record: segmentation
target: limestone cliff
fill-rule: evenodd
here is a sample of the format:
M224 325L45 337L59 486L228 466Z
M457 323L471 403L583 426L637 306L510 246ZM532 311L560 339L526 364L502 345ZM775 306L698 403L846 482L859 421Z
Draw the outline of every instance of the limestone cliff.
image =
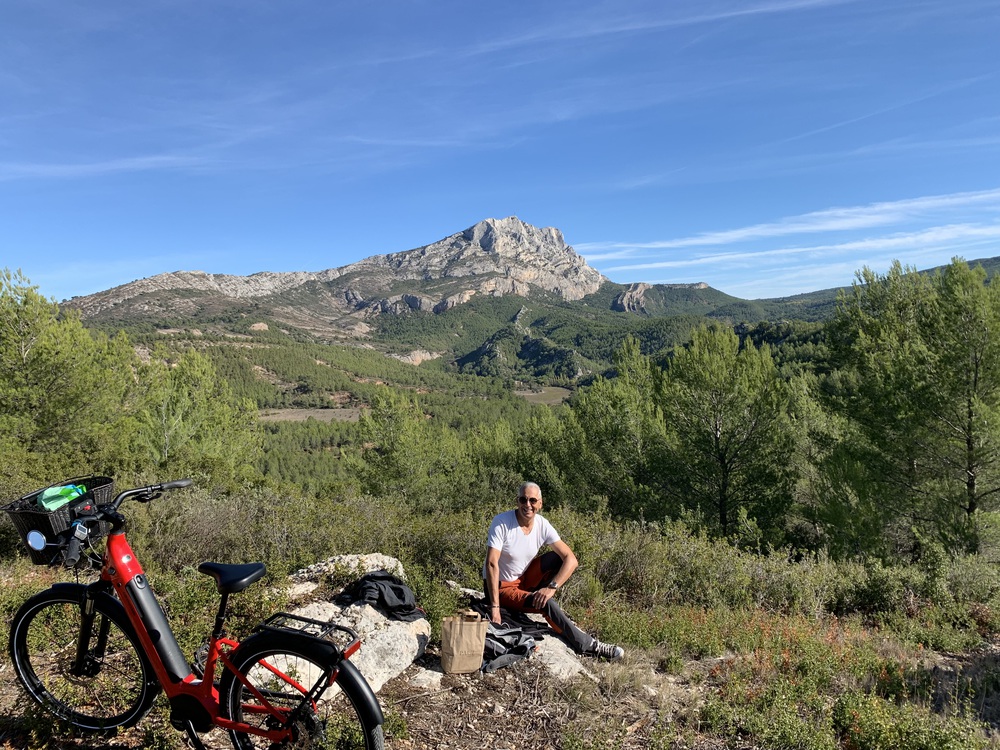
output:
M596 291L607 280L566 244L560 231L554 228L537 228L514 217L488 219L439 241L411 250L370 257L349 265L316 272L260 272L247 277L186 270L161 274L67 302L90 318L120 307L136 313L182 316L242 303L266 303L274 316L296 325L306 325L310 318L330 320L340 317L339 328L356 330L362 318L384 314L402 314L416 310L441 312L467 302L477 294L496 296L512 294L528 297L543 292L574 301Z

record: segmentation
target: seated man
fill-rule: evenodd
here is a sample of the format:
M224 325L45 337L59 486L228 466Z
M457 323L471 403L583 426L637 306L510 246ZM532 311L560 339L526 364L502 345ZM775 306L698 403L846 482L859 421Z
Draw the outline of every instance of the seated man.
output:
M554 598L556 591L565 584L577 567L578 561L572 551L546 519L540 515L542 496L539 486L531 481L521 485L516 509L495 516L488 532L488 548L483 573L486 594L491 606L490 620L497 625L501 623L500 608L543 614L549 624L576 653L612 660L621 659L624 653L622 647L603 643L580 630L561 609ZM551 551L536 557L540 547L550 545Z

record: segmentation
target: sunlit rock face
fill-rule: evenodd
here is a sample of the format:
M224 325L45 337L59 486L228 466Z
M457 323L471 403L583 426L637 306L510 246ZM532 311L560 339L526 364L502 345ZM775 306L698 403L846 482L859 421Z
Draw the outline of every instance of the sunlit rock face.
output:
M416 311L444 312L479 295L500 296L513 294L527 297L544 292L569 300L577 300L597 291L606 280L567 244L558 228L537 228L514 217L487 219L439 241L407 251L374 256L349 265L316 272L264 272L243 276L187 271L160 274L85 297L74 298L65 304L79 309L86 318L119 308L150 314L190 315L208 308L217 309L266 301L278 319L309 329L311 321L325 320L345 332L357 329L360 320L379 315L405 314Z
M482 294L526 294L533 287L556 293L566 299L575 300L595 292L606 279L566 244L560 231L554 228L539 228L525 223L513 216L503 219L488 219L440 241L414 250L368 259L377 262L383 262L397 272L397 278L434 278L485 277L474 283Z
M645 311L645 302L644 293L652 287L648 284L644 283L633 283L624 291L616 297L612 304L612 309L623 312L630 312L637 313Z

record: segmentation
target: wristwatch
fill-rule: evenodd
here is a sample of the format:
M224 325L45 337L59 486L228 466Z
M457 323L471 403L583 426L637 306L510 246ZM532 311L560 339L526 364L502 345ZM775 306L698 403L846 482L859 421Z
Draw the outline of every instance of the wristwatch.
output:
M554 590L558 589L559 588L559 584L553 581L547 584L546 588L550 588Z

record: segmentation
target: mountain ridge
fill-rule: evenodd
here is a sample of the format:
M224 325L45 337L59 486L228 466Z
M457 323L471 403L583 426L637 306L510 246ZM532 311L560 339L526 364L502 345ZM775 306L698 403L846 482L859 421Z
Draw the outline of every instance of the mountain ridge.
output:
M80 309L85 317L92 317L126 301L150 293L181 290L220 295L237 300L265 298L297 289L311 282L330 286L341 280L352 282L343 287L344 307L358 311L391 312L401 296L377 296L404 281L421 281L430 292L420 296L419 310L444 304L446 309L471 293L528 295L534 286L567 299L579 299L597 290L607 279L594 269L565 242L559 229L534 227L513 216L502 219L486 219L462 231L432 243L406 251L371 256L351 264L315 272L302 271L284 272L263 271L246 276L182 270L155 275L90 295L70 298L65 304ZM476 279L458 294L444 294L430 304L435 288L453 287L456 279Z
M302 331L320 341L369 339L378 318L416 313L440 314L478 298L499 298L512 295L540 303L585 303L587 299L610 297L604 308L642 315L659 315L672 305L661 287L639 286L639 291L611 282L576 253L556 227L537 228L513 216L501 219L488 218L440 240L410 250L372 256L350 264L321 271L260 272L247 276L190 271L163 273L62 303L79 311L84 319L97 325L132 326L139 324L169 327L183 321L233 321L250 316ZM683 304L704 314L724 302L736 301L702 284L670 286L697 295Z
M847 286L770 299L745 300L728 295L703 283L684 284L614 283L586 263L553 227L538 228L512 216L501 219L489 218L435 242L408 250L371 256L343 266L317 271L262 271L246 276L187 270L162 273L85 296L75 296L61 303L98 322L153 321L160 319L195 318L220 314L227 309L269 315L282 322L321 334L343 337L366 336L373 317L417 312L440 313L469 302L474 297L516 295L531 299L551 297L571 302L610 295L608 310L643 316L689 313L735 318L761 316L821 319L832 313L837 293ZM1000 257L969 261L984 265L992 276L1000 265Z
M635 336L647 353L662 352L686 340L692 327L713 319L728 325L798 321L812 325L832 316L841 287L783 298L752 300L739 299L704 284L618 284L607 279L567 245L559 229L534 227L515 217L485 220L442 239L414 249L374 256L327 271L259 272L248 277L188 270L162 274L64 303L79 310L88 326L184 339L284 341L363 347L410 362L437 360L434 366L471 374L527 381L571 383L607 367L626 336ZM995 273L1000 259L976 260Z

